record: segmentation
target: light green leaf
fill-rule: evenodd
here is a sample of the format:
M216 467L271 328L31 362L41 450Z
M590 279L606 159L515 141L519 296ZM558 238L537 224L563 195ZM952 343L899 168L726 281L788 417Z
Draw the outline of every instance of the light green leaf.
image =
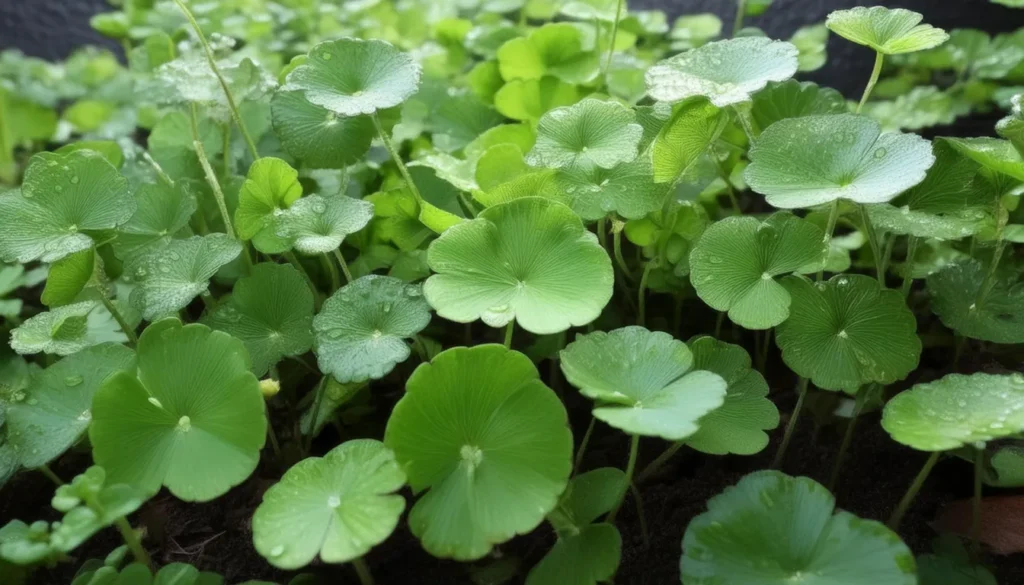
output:
M560 537L552 548L530 572L526 579L526 585L595 585L613 578L618 568L621 554L621 537L615 525L605 523L584 526L575 533Z
M1024 181L1024 156L1014 148L1012 143L1008 141L989 137L965 138L946 138L942 139L963 154L992 172L1008 176L1019 181Z
M21 189L0 195L0 216L5 218L4 230L0 230L0 260L25 263L35 260L53 262L75 252L92 247L93 243L86 231L111 229L126 222L135 210L135 203L129 193L127 182L110 163L93 151L84 150L66 154L46 152L35 155L26 170Z
M635 122L635 116L632 110L614 102L606 102L588 98L572 106L555 109L547 113L540 119L535 147L527 154L526 162L535 167L561 168L582 164L591 164L604 168L611 168L618 164L633 161L637 156L637 147L644 129Z
M710 13L700 13L696 14L679 16L674 22L668 37L672 40L671 49L675 51L683 51L700 47L722 35L723 23L717 15Z
M788 41L798 49L798 72L810 72L818 70L826 64L827 56L828 28L823 24L816 24L799 28Z
M812 585L916 585L916 567L912 553L896 534L879 522L861 519L845 511L835 509L835 499L823 486L806 477L793 478L777 471L757 471L708 501L708 511L691 520L684 537L681 569L683 585L712 585L716 583L771 585L795 582Z
M612 295L613 273L610 259L593 234L586 230L579 218L566 206L541 198L526 197L485 209L477 218L451 227L429 246L428 261L435 273L424 284L424 296L441 317L464 324L480 319L492 327L502 327L514 319L526 330L538 334L554 333L589 323L598 317Z
M414 336L425 328L431 320L430 308L424 298L419 284L407 284L398 278L368 274L341 288L327 300L313 322L316 338L316 351L320 369L342 383L359 382L381 378L410 356L410 349L405 340Z
M277 234L277 218L302 196L303 189L298 180L298 172L281 159L270 157L263 157L254 162L249 169L247 177L238 194L238 206L235 212L235 228L239 238L243 240L252 240L255 247L263 253L280 253L290 248L290 242Z
M533 530L555 506L569 479L573 447L565 410L557 396L540 381L537 370L526 356L497 345L482 345L471 348L454 348L438 354L431 363L420 365L407 382L407 391L394 408L385 433L385 444L393 450L415 493L426 492L413 507L409 519L410 527L428 552L438 557L471 560L485 556L495 545Z
M685 344L662 332L652 332L642 327L633 326L618 329L609 333L597 332L579 336L560 353L560 365L568 381L598 404L593 411L595 417L630 434L659 437L674 441L685 439L700 430L700 419L721 406L726 395L726 382L719 375L706 371L691 371L693 356Z
M179 182L174 186L169 186L163 183L155 184L143 184L136 189L134 195L136 210L129 220L118 228L117 238L112 244L115 253L121 260L130 260L160 249L167 245L176 235L189 235L188 222L198 206L195 196L186 186L184 182Z
M256 550L277 568L297 569L307 565L318 557L325 563L344 563L363 556L374 546L384 541L395 529L405 505L403 496L392 493L405 485L405 476L395 461L394 454L380 442L368 439L359 439L346 442L329 451L323 458L313 457L303 460L287 471L280 481L267 491L253 517L253 539Z
M373 207L372 203L343 195L329 196L311 195L299 199L285 212L278 217L276 235L294 243L293 248L306 255L314 255L328 253L339 248L346 237L364 228L373 217Z
M616 7L621 3L617 0L571 0L560 7L560 11L562 15L584 22L592 22L596 20L607 22L614 22L619 14ZM628 12L625 0L622 0L621 16L625 17Z
M321 43L310 49L308 59L289 73L282 91L301 90L308 101L341 116L354 116L370 114L399 105L416 92L420 82L421 68L411 57L385 41L344 38Z
M250 275L236 282L231 296L217 305L212 311L204 316L203 323L214 329L227 332L244 343L251 359L253 374L262 376L284 357L302 355L312 347L313 294L297 270L293 266L262 263L253 267Z
M945 31L926 24L919 24L924 17L919 13L900 8L892 9L881 6L865 7L859 6L851 9L834 11L827 17L826 26L836 34L858 44L868 46L880 53L891 55L927 50L942 44L950 37Z
M658 101L677 102L693 96L706 96L715 106L722 107L748 101L753 93L763 89L769 81L782 81L791 77L797 70L797 48L788 43L759 37L747 37L713 42L662 61L647 71L646 79L649 96Z
M786 212L777 212L762 222L747 216L729 217L711 225L697 241L690 255L691 281L698 296L714 309L727 312L732 321L747 329L767 329L777 326L789 317L791 298L785 288L776 281L776 277L794 272L822 257L824 234L816 225Z
M255 376L251 373L247 353L241 341L198 324L183 325L174 318L150 325L143 333L138 343L138 371L121 371L107 380L96 394L93 403L93 421L89 434L96 463L106 469L112 481L131 484L153 494L163 485L174 495L186 501L210 501L246 479L257 465L266 434L265 406Z
M794 80L789 80L779 83L769 83L765 89L753 96L752 116L760 128L765 129L782 119L832 114L842 114L848 111L846 100L838 91L827 87L822 87L810 82L801 82Z
M701 98L693 98L679 105L671 117L660 130L653 142L651 157L653 162L654 180L660 183L673 182L687 171L699 158L705 154L710 146L721 134L728 120L723 111Z
M966 337L997 343L1024 343L1024 284L1016 272L1009 270L998 270L992 280L991 288L984 297L980 298L981 288L986 279L986 267L979 261L968 258L947 266L927 277L927 288L932 298L932 310L947 327Z
M94 300L56 307L50 311L40 313L28 319L11 332L11 348L21 354L30 354L42 352L64 356L72 354L91 346L106 342L124 343L128 338L122 333L108 311L99 303Z
M120 169L124 162L124 153L121 147L117 142L109 140L90 140L70 143L58 148L55 152L59 154L66 154L80 150L91 150L97 152L102 156L116 168Z
M148 139L148 148L153 158L167 174L177 180L181 178L204 179L203 170L196 155L190 120L183 112L172 111L161 118L153 128ZM198 126L199 136L208 157L215 157L222 152L223 145L222 134L217 125L208 119L200 119Z
M965 446L975 445L1024 432L1024 374L998 375L976 373L971 375L950 374L934 382L918 384L894 397L885 406L881 424L894 440L921 451L947 451Z
M576 86L564 82L554 77L547 76L537 80L512 80L500 88L494 96L495 109L506 117L516 120L525 121L536 124L546 112L559 107L568 106L577 102L580 98L580 91Z
M855 393L861 386L871 383L889 384L904 378L917 367L922 347L916 332L916 319L907 307L899 291L883 288L872 278L861 275L838 275L825 282L814 283L801 275L787 277L781 281L792 297L791 316L777 328L777 343L782 352L783 361L797 374L809 378L818 388Z
M935 126L952 124L958 116L969 113L968 109L958 103L951 94L942 90L935 86L920 86L914 88L908 93L901 95L890 101L875 101L867 103L862 113L879 121L884 131L893 132L903 129L910 130L919 130Z
M271 100L271 107L273 128L285 151L311 168L343 168L360 160L365 155L376 132L371 119L367 116L342 117L306 99L302 91L278 91Z
M73 479L71 483L58 487L52 500L52 506L57 510L65 513L61 521L53 526L51 541L53 547L65 553L69 553L101 530L139 509L148 498L147 494L130 485L108 482L105 471L100 466L93 466Z
M50 266L45 287L40 298L43 303L51 308L89 299L96 299L107 296L109 284L103 269L102 259L98 259L95 250L91 248L74 253L59 260Z
M751 161L744 174L745 180L753 190L766 196L768 203L775 207L788 209L812 207L839 199L846 199L859 203L884 203L922 181L935 160L930 142L912 134L882 134L878 123L868 118L852 114L829 115L780 120L765 130L748 153Z
M662 208L668 195L667 185L655 183L652 173L651 162L648 157L639 157L633 161L619 164L609 170L584 162L559 170L555 177L555 187L562 192L565 202L585 221L599 220L613 213L627 219L638 219Z
M553 76L568 84L581 84L589 82L599 74L599 63L598 56L590 47L586 47L582 30L570 23L548 23L532 31L529 36L511 39L501 46L497 53L497 58L501 74L506 81L519 80L539 80L545 76Z
M204 106L204 110L210 118L221 123L230 122L232 107L221 84L222 79L232 96L234 106L246 101L259 100L277 86L273 76L247 57L240 60L224 59L218 63L219 77L214 73L206 59L201 53L197 52L163 63L153 72L152 81L139 88L140 93L147 99L159 104L198 104Z

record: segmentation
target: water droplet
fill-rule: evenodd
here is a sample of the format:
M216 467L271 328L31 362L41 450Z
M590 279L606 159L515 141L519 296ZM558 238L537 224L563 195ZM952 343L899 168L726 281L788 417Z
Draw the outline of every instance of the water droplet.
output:
M324 204L319 202L315 202L312 206L312 210L316 213L321 214L325 212L326 208Z
M83 376L79 375L73 375L65 377L64 382L66 386L70 387L74 387L80 385L84 380Z
M880 159L885 157L888 151L884 148L879 148L875 150L874 155L875 159Z
M76 175L77 176L72 176L70 179L70 183L73 184L77 185L80 181L80 178Z
M333 508L331 509L338 508L341 504L341 500L339 496L335 495L331 495L328 499L327 503L328 507Z
M270 551L270 556L274 557L278 557L284 554L285 549L284 546L279 545L275 547Z
M337 330L332 330L327 333L328 337L331 339L338 339L344 335L344 331L340 329L335 329Z
M182 432L189 432L191 429L191 421L189 416L184 415L179 418L178 424L178 429Z
M328 61L329 61L333 58L333 54L329 52L323 52L321 56L323 60Z
M38 404L38 400L34 398L31 398L26 401L28 405L33 406Z
M63 191L63 187L61 185L57 185L54 187L55 191L59 193Z
M162 403L156 398L154 397L150 397L149 396L148 401L149 402L155 406L162 409L163 407Z

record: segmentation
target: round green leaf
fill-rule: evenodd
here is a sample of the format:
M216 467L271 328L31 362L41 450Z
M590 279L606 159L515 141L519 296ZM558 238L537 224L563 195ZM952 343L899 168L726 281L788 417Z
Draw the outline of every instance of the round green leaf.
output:
M528 121L536 124L544 114L554 108L571 105L580 99L580 91L576 86L564 82L554 77L544 77L538 80L514 80L507 83L498 90L494 97L495 109L503 115L514 120Z
M848 108L845 98L836 90L826 87L822 87L810 82L801 82L794 80L788 80L780 83L769 83L765 89L754 95L751 113L760 128L764 129L783 119L846 113Z
M267 491L253 517L253 539L256 550L277 568L292 570L306 566L319 555L324 563L343 563L361 557L374 546L382 542L394 531L405 505L403 497L393 493L405 484L405 476L395 461L393 453L380 442L368 439L359 439L346 442L334 448L322 458L314 457L303 460L288 470L278 483Z
M308 351L312 345L313 294L296 269L288 265L262 263L253 267L250 275L238 280L229 299L222 302L202 319L204 323L214 329L227 332L244 343L252 362L252 372L257 376L262 376L283 357L300 355Z
M91 412L93 397L103 382L114 372L134 369L135 353L124 346L107 343L84 349L58 362L34 377L25 392L25 400L8 404L6 412L8 441L17 452L23 467L34 468L47 464L76 443L88 427L92 419Z
M96 463L106 469L112 481L132 485L153 494L164 485L176 496L187 501L209 501L223 494L246 479L257 466L266 433L265 406L256 377L251 373L248 355L242 342L228 335L199 324L183 325L174 318L149 325L138 342L138 370L117 372L103 384L93 399L93 421L89 434Z
M827 17L826 26L835 33L855 43L867 46L880 53L891 55L913 52L931 49L945 42L950 37L945 31L926 24L919 24L924 17L919 13L900 8L892 9L881 6L873 6L834 11Z
M817 387L828 390L843 390L852 394L865 384L873 383L888 384L902 379L917 367L922 347L916 332L916 320L899 291L881 288L875 279L861 275L838 275L825 282L815 283L803 276L787 276L782 282L792 297L791 315L777 329L777 343L781 350L784 362L797 374L810 379Z
M537 139L533 148L527 155L526 161L532 166L558 168L589 164L608 169L622 163L634 160L637 156L637 146L643 134L643 128L635 122L635 115L631 109L617 103L588 98L574 105L549 111L540 120L537 130Z
M525 197L485 209L477 218L451 227L428 247L428 262L435 273L424 284L424 296L441 317L464 324L479 319L493 327L502 327L514 319L526 330L538 334L558 333L574 326L583 326L597 318L612 296L613 270L607 253L571 209L559 203L535 197Z
M1020 154L1009 141L988 137L979 137L975 138L943 138L942 140L963 154L992 172L1011 177L1019 181L1024 181L1024 160Z
M366 153L376 132L371 118L367 116L342 117L307 100L302 91L277 91L271 101L271 111L273 128L284 150L310 168L326 168L339 169L360 161Z
M539 80L546 76L550 76L566 83L576 85L591 82L599 73L599 59L592 47L586 47L583 31L572 23L547 23L532 31L528 37L515 38L506 42L498 49L497 59L501 75L506 81L521 80Z
M722 107L749 101L752 94L764 88L768 82L787 80L797 72L797 48L787 42L775 41L761 37L745 37L709 43L667 59L650 68L646 74L648 95L657 101L676 102L694 96L706 96L715 106Z
M751 359L742 347L704 336L690 341L689 346L693 354L694 368L712 372L722 377L727 383L727 393L723 405L701 419L701 428L687 439L687 445L698 451L714 455L736 454L741 455L752 455L761 451L768 445L769 437L765 431L776 428L780 421L779 413L773 402L767 398L769 387L762 375L751 367Z
M173 314L183 308L197 296L208 290L209 281L219 269L236 259L241 251L241 244L226 234L215 233L204 236L194 236L187 239L172 240L163 248L134 260L125 267L125 274L136 286L130 296L130 304L141 312L145 319L150 321Z
M20 192L16 190L0 195L0 217L4 218L4 227L0 232L0 260L25 263L35 260L53 262L67 255L94 246L86 231L111 229L128 221L135 210L135 201L130 195L127 182L110 163L99 154L90 150L81 150L65 154L46 152L33 156L25 173Z
M878 123L866 117L853 114L841 114L780 120L765 130L749 151L750 163L745 172L745 179L752 189L766 196L768 203L777 208L806 208L843 198L859 203L878 203L887 202L922 181L935 160L930 142L913 134L891 133L882 134Z
M714 585L722 583L753 585L779 585L793 583L809 585L917 585L915 557L897 535L879 522L861 519L843 510L835 510L835 499L826 488L807 477L794 478L775 471L760 471L748 475L708 502L708 511L692 520L685 532L681 564L682 584L687 585Z
M573 444L564 407L556 395L540 381L535 365L524 355L494 344L467 348L455 348L440 353L429 363L420 365L407 382L407 392L395 406L385 431L385 444L392 448L414 492L426 492L411 510L409 525L428 552L439 557L470 561L485 556L494 545L533 530L555 506L570 477Z
M762 222L752 217L729 217L711 225L697 241L690 255L691 281L699 297L717 311L726 311L733 322L747 329L767 329L778 325L787 319L790 313L790 295L774 278L781 275L797 272L801 267L819 260L823 253L823 231L814 224L785 212L777 212Z
M638 219L662 208L668 195L667 185L655 183L650 158L640 157L633 161L619 164L608 170L592 164L582 163L559 170L555 178L556 187L564 194L565 202L585 221L595 221L614 213L626 219Z
M651 156L655 182L662 183L675 181L684 174L705 154L712 143L720 136L728 119L723 111L702 98L696 98L687 101L677 107L671 117L661 128L654 140Z
M105 307L96 301L85 301L55 308L49 311L40 313L28 319L11 332L11 348L20 354L30 354L42 352L64 356L72 354L91 346L106 342L124 343L128 340Z
M353 116L369 114L399 105L416 92L420 82L421 68L411 57L385 41L344 38L318 44L309 51L308 59L289 73L282 91L301 90L308 101L340 116Z
M298 199L291 207L277 218L277 235L292 242L295 249L304 254L315 255L328 253L339 248L346 237L364 228L373 217L373 203L339 194L331 196L312 195Z
M632 326L615 330L609 333L597 332L579 336L560 353L561 368L567 379L586 396L599 403L592 411L595 417L630 434L661 437L667 440L678 441L693 435L701 426L699 420L722 405L726 395L726 381L716 374L708 371L691 371L693 357L686 344L663 332L652 332L642 327Z
M574 534L560 536L552 548L530 572L526 579L526 585L594 585L611 580L615 575L619 565L621 554L621 537L617 528L613 524L601 523L582 527Z
M324 373L332 375L339 383L359 382L383 377L410 356L410 349L405 340L414 336L425 328L431 320L430 308L423 296L420 284L408 284L397 278L368 274L341 288L329 298L313 321L316 338L316 350L319 367Z
M979 298L982 286L986 279L987 268L978 260L968 258L945 267L927 277L927 288L932 298L932 310L946 326L966 337L998 343L1024 343L1024 284L1013 270L998 270L993 278L990 289L984 298Z
M117 237L112 243L115 255L122 260L130 260L161 248L177 235L189 233L187 227L190 219L198 206L195 195L187 189L184 182L178 182L174 187L161 182L157 184L143 184L134 191L136 210L129 220L118 228Z
M896 396L885 405L882 426L896 441L922 451L947 451L965 446L978 444L1024 432L1024 374L994 375L983 373L977 373L970 375L950 374L935 382L918 384Z

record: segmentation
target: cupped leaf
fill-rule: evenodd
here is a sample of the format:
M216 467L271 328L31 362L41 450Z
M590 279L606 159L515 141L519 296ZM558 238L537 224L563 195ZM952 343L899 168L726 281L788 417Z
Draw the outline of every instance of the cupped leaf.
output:
M934 382L918 384L894 397L885 406L881 424L894 440L921 451L946 451L965 446L978 444L1024 432L1024 374L1001 375L976 373L971 375L950 374Z
M858 203L878 203L887 202L922 181L935 160L930 142L912 134L890 133L882 134L878 123L866 117L852 114L842 114L785 119L777 122L764 131L749 152L750 163L745 172L745 179L752 189L766 196L768 203L778 208L806 208L845 198Z
M339 248L346 237L364 228L373 217L373 203L339 194L334 196L311 195L299 199L286 211L277 218L277 236L292 242L293 248L304 254L313 255L328 253Z
M537 128L537 141L525 160L532 166L560 168L583 164L590 164L607 169L637 158L637 146L643 133L643 128L635 122L635 115L632 110L615 102L607 102L589 98L574 105L553 110L542 117Z
M251 359L253 373L260 377L284 357L301 355L309 350L313 343L312 326L314 301L312 292L296 269L288 265L262 263L253 267L250 275L237 281L230 298L221 303L203 318L204 323L214 329L227 332L244 343Z
M662 208L668 195L667 185L654 182L650 160L646 157L639 157L633 161L619 164L608 170L592 164L582 163L558 171L553 184L563 194L564 200L581 218L587 221L599 220L613 213L627 219L638 219Z
M94 151L82 150L64 154L46 152L35 155L26 170L20 192L16 190L0 195L0 217L4 218L4 226L0 233L0 260L25 263L35 260L53 262L70 254L94 246L88 231L110 229L127 222L135 210L135 201L130 195L127 182L107 160Z
M161 317L170 315L183 308L197 296L208 290L209 281L219 269L234 260L241 253L241 245L229 236L220 233L177 240L172 240L164 247L130 262L125 268L125 273L136 286L129 297L131 305L140 311L146 320L153 321Z
M49 269L45 287L40 297L43 304L52 307L64 305L77 301L97 299L108 294L109 282L104 270L102 260L98 257L94 249L90 248L69 255L52 264Z
M111 243L116 256L123 260L129 260L160 249L175 237L182 234L188 235L188 222L198 206L195 195L186 187L184 182L178 182L173 187L164 183L154 184L143 184L134 191L136 209L129 220L117 229L117 238Z
M105 343L85 349L58 362L32 378L23 400L10 403L6 410L8 439L24 467L35 468L47 464L76 443L86 431L92 419L91 409L94 395L105 380L116 371L134 369L135 353L122 345Z
M745 37L709 43L662 61L647 71L646 76L648 95L657 101L676 102L694 96L706 96L715 106L722 107L748 101L753 93L763 89L769 81L785 81L797 72L797 48L786 42L774 41L761 37Z
M764 129L783 119L822 115L840 114L848 112L847 102L842 94L832 88L822 87L810 82L801 82L794 80L789 80L779 83L769 83L765 89L754 95L751 113L760 128Z
M395 406L385 431L385 444L392 448L415 493L427 491L413 507L409 519L410 528L430 554L462 560L481 559L494 545L534 529L555 506L569 479L573 446L565 409L555 394L541 382L534 364L524 355L494 344L467 348L455 348L440 353L429 363L420 365L407 382L406 393Z
M689 170L707 151L710 146L721 134L728 120L724 112L703 98L693 98L676 107L671 117L661 128L653 142L651 157L655 182L662 183L675 181Z
M277 218L302 196L303 189L298 180L298 172L284 161L273 157L263 157L254 162L249 169L247 177L238 194L238 205L234 217L238 237L243 240L253 240L254 247L265 253L279 253L289 249L289 241L277 235Z
M320 368L325 373L333 376L340 383L359 382L383 377L411 355L410 349L405 340L414 336L428 325L431 318L430 307L423 297L421 286L417 284L408 284L397 278L368 274L341 288L327 300L313 322L316 338L316 351Z
M535 197L525 197L485 209L476 219L452 226L428 247L428 262L435 273L424 284L424 296L441 317L464 324L479 319L493 327L503 327L514 319L526 330L538 334L558 333L574 326L582 326L596 319L611 298L613 285L613 270L607 253L572 211L566 205Z
M368 150L376 131L370 117L366 116L342 117L331 111L307 100L302 91L278 91L271 100L271 116L274 132L280 140L284 150L310 168L343 168L360 160Z
M927 288L932 298L932 310L946 326L966 337L998 343L1024 343L1024 284L1013 270L998 270L993 277L986 295L980 295L986 279L986 267L978 260L968 258L951 264L927 277Z
M106 469L112 481L130 484L153 494L164 485L176 496L186 501L206 501L216 498L247 478L257 466L266 434L265 406L256 377L251 373L249 359L243 343L227 334L198 324L183 325L174 318L149 325L138 341L138 371L121 371L106 380L93 399L93 422L89 430L95 462Z
M83 301L83 302L57 307L49 311L40 313L27 320L11 332L11 348L21 354L30 354L42 352L64 356L72 354L91 346L106 342L124 343L127 339L106 308L96 301Z
M827 18L826 25L831 31L855 43L867 46L880 53L892 55L927 50L942 44L950 37L946 32L927 24L920 24L924 16L919 13L900 8L892 9L881 6L873 6L834 11Z
M722 377L727 384L727 392L724 403L701 420L701 428L687 439L687 445L698 451L714 455L736 454L741 455L750 455L760 452L768 445L769 437L765 431L776 428L780 421L779 413L773 402L767 398L769 387L762 375L752 368L750 357L742 347L717 340L711 337L703 336L689 342L693 357L695 369L710 371Z
M681 571L683 585L710 585L718 583L742 583L752 585L772 585L797 582L808 585L917 585L915 557L897 535L879 522L861 519L845 511L835 509L835 499L826 488L807 477L794 478L776 471L760 471L748 475L708 502L708 511L691 520L684 535Z
M289 74L282 91L302 90L306 100L340 116L354 116L369 114L399 105L416 92L420 82L421 68L411 57L385 41L344 38L320 43L312 48L307 59Z
M790 317L777 327L777 340L784 361L796 374L810 379L817 387L828 390L841 390L852 393L862 386L871 383L888 384L904 378L917 367L922 347L916 332L916 319L897 290L884 289L872 278L861 275L838 275L825 282L815 283L803 276L787 276L782 282L793 299Z
M361 557L374 546L384 541L395 529L405 505L404 497L393 493L405 485L405 476L395 460L394 454L380 442L368 439L359 439L346 442L329 451L323 458L313 457L303 460L288 470L278 483L267 491L253 517L253 539L256 550L277 568L298 570L318 557L328 563L343 563Z
M553 76L568 84L580 84L589 82L599 74L599 64L598 55L589 47L585 46L584 34L581 29L569 23L548 23L532 31L529 36L512 39L503 44L496 54L501 75L506 81L521 80L538 80L546 76Z
M965 138L947 138L941 139L963 154L994 173L1008 176L1019 181L1024 181L1024 159L1022 154L1015 149L1012 143L1006 140L987 137Z
M799 271L801 267L819 260L823 253L823 231L814 224L785 212L777 212L762 222L752 217L729 217L713 224L703 233L690 254L691 281L698 296L714 309L728 312L730 320L748 329L767 329L780 324L790 316L790 294L774 279L779 276Z
M546 76L538 80L514 80L507 83L495 93L494 102L496 110L503 115L514 120L526 121L536 125L546 112L559 107L568 106L577 102L581 96L580 90L574 85L566 83L555 77Z
M567 379L585 395L598 403L593 412L595 417L630 434L661 437L668 440L679 441L692 435L700 429L700 419L721 406L726 395L726 382L719 375L703 370L692 371L693 356L686 344L663 332L652 332L642 327L632 326L608 332L596 332L580 336L560 353L561 368Z

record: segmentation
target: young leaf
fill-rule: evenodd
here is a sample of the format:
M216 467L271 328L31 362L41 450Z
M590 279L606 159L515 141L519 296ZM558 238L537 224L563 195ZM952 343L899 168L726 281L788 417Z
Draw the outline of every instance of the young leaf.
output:
M751 114L759 127L765 129L783 119L846 113L848 108L845 98L837 91L831 88L819 86L811 82L801 82L794 80L789 80L779 83L773 82L768 84L765 89L754 95Z
M834 11L827 17L826 26L835 33L855 43L867 46L880 53L891 55L921 51L933 48L945 42L950 37L945 31L926 24L919 24L924 17L919 13L900 8L892 9L881 6L865 7L859 6L851 9Z
M122 345L105 343L84 349L56 363L34 377L25 391L25 400L9 403L6 412L9 442L17 452L22 465L27 468L37 468L55 459L76 443L86 431L92 419L91 407L94 395L105 380L114 372L135 369L135 353Z
M646 78L648 95L658 101L677 102L693 96L705 96L716 106L721 107L749 101L752 94L764 88L768 82L786 80L796 73L798 51L793 45L780 41L774 41L761 37L747 37L713 42L662 61L647 71Z
M291 266L262 263L253 267L250 275L238 280L229 299L220 303L202 319L204 323L214 329L227 332L244 343L251 359L253 374L261 376L284 357L301 355L309 350L313 343L312 324L314 303L312 293L296 269Z
M98 258L95 250L90 248L72 254L61 259L51 265L46 280L46 285L40 297L42 303L51 308L89 299L94 299L107 295L108 284L102 260Z
M183 325L174 318L149 325L138 341L138 371L121 371L108 378L93 399L93 422L89 432L95 462L107 470L111 480L130 484L153 494L163 485L174 495L186 501L210 501L246 479L257 465L266 434L265 406L256 377L251 373L248 355L241 341L198 324Z
M719 375L706 371L691 371L693 356L685 344L662 332L652 332L642 327L631 326L608 332L596 332L579 336L560 353L561 368L569 382L598 404L593 410L593 416L632 435L656 436L673 441L684 439L699 431L701 418L721 406L726 395L726 382Z
M965 138L947 138L941 139L963 154L992 172L1010 177L1019 181L1024 181L1024 156L1014 148L1012 143L1008 141L989 137Z
M136 188L134 194L136 209L130 219L118 228L117 237L112 243L113 250L119 259L127 261L161 249L177 235L191 235L187 228L190 218L197 209L197 202L194 194L186 187L184 182L178 182L174 187L163 183L153 184L143 184Z
M825 282L814 283L803 276L790 276L781 281L793 299L790 317L777 327L777 342L786 365L800 376L807 377L819 388L854 393L862 386L871 383L889 384L904 378L918 366L922 345L916 333L916 319L907 307L899 291L883 288L872 278L861 275L838 275Z
M727 392L724 403L701 420L701 428L687 439L687 445L698 451L714 455L752 455L761 451L768 445L769 437L765 431L776 428L780 421L779 413L773 402L767 398L769 387L762 375L751 367L751 358L742 347L717 340L706 335L688 342L694 358L694 369L707 370L720 376L727 382Z
M968 258L944 267L927 278L927 288L932 298L932 310L946 326L966 337L997 343L1024 343L1024 282L1020 281L1018 273L1008 270L996 271L990 290L982 299L978 297L986 279L986 267L977 260Z
M503 327L514 319L526 330L538 334L555 333L594 321L611 298L613 286L613 272L609 256L572 210L561 204L535 197L526 197L485 209L476 219L452 226L428 247L428 261L435 274L426 281L423 291L427 300L440 316L453 321L466 323L481 319L491 327Z
M581 163L559 170L554 181L556 188L562 192L565 201L584 221L595 221L614 213L626 219L638 219L662 208L668 195L667 185L655 183L652 174L651 161L646 157L639 157L633 161L619 164L609 170L589 163Z
M358 162L366 153L376 132L371 118L367 116L341 117L325 108L308 101L302 91L277 91L271 101L271 108L273 128L284 150L310 168L326 168L339 169Z
M828 58L827 51L827 45L830 32L824 23L800 27L788 41L798 49L798 72L811 72L822 68L826 63Z
M558 168L589 164L608 169L620 164L634 160L637 156L637 147L644 129L635 122L635 116L632 110L617 103L588 98L574 105L549 111L540 119L535 147L527 154L527 162L532 166Z
M946 451L1014 435L1024 432L1024 374L998 375L977 373L970 375L950 374L934 382L918 384L894 397L885 406L881 424L894 440L921 451Z
M439 557L470 561L485 556L495 545L533 530L555 506L571 475L572 439L564 407L555 394L540 381L536 368L526 356L497 345L482 345L471 348L454 348L440 353L430 363L420 365L407 382L407 391L394 408L385 431L385 444L393 450L415 493L426 492L416 503L409 516L410 527L428 552Z
M874 585L917 585L915 558L898 536L879 522L861 519L845 511L835 509L835 498L823 486L806 477L795 478L776 471L757 471L708 501L708 511L690 521L684 537L681 570L683 583L687 585L710 585L715 582L760 584L798 582L819 585L860 585L867 580Z
M428 325L431 318L430 309L418 284L407 284L397 278L368 274L341 288L329 298L313 321L319 367L326 374L330 374L340 383L360 382L382 378L410 356L410 349L405 340L414 336Z
M73 253L94 246L87 231L111 229L128 221L135 209L135 203L129 193L127 182L110 163L94 151L83 150L65 154L46 152L35 155L26 170L21 189L0 195L0 217L5 218L4 229L0 230L0 260L25 263L35 260L53 262Z
M728 119L724 112L703 98L693 98L679 105L668 121L661 128L653 142L652 154L654 181L661 183L675 181L689 169L708 149L721 133Z
M72 354L91 346L106 342L124 343L128 340L105 307L95 301L85 301L55 308L50 311L40 313L28 319L11 332L11 348L20 354L30 354L42 352L64 356Z
M399 105L416 92L420 82L421 68L411 57L385 41L342 38L337 40L323 42L310 49L308 59L289 73L282 91L301 90L308 101L338 115L347 117L370 114Z
M71 483L58 487L51 503L54 508L65 513L60 522L54 524L50 538L52 547L65 553L69 553L101 530L139 509L149 497L136 487L125 484L108 482L104 468L97 466L93 466L73 479Z
M368 439L355 439L337 446L324 456L305 459L288 470L278 483L268 489L253 517L253 540L256 550L277 568L292 570L306 566L319 556L325 563L343 563L361 557L374 546L384 541L394 530L405 507L403 496L393 493L405 485L405 475L397 464L393 453L380 442Z
M538 80L514 80L507 83L498 90L494 97L494 104L497 111L510 119L524 121L536 124L545 113L555 108L572 105L580 99L580 90L574 85L566 83L555 77L546 76Z
M216 233L205 236L194 236L187 239L172 240L164 247L130 262L125 268L125 273L136 286L129 298L131 305L141 312L144 319L151 321L173 314L188 305L195 297L208 290L209 280L223 267L235 259L241 253L241 245L225 234Z
M548 23L536 29L527 37L514 38L506 42L496 53L501 75L506 81L519 80L539 80L548 75L553 76L569 84L584 84L594 79L599 74L599 62L597 54L584 45L583 31L571 23Z
M698 296L717 311L727 311L732 321L747 329L767 329L778 325L787 319L790 313L790 294L774 279L781 275L797 272L800 268L821 258L823 233L816 225L786 212L777 212L762 222L752 217L729 217L711 225L697 241L690 255L691 281Z
M915 135L895 133L882 134L878 123L868 118L851 113L780 120L765 130L749 152L750 162L744 176L751 189L766 196L768 203L775 207L787 209L812 207L842 198L859 203L884 203L922 181L935 160L930 142Z
M276 234L276 219L297 200L302 196L302 187L298 180L298 172L281 159L270 157L263 157L254 162L249 169L247 177L238 194L238 206L235 212L235 228L240 239L245 240L253 240L254 247L265 253L280 253L289 249L289 242Z
M373 217L373 203L339 194L334 196L312 195L298 199L289 209L277 218L277 236L293 243L293 248L306 255L315 255L329 253L339 248L346 237L364 228Z

